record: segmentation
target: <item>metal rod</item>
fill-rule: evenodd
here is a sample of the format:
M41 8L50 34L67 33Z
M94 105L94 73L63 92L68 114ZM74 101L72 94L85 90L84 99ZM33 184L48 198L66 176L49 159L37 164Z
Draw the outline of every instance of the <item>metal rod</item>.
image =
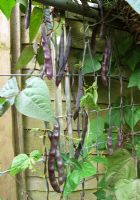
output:
M97 19L99 16L98 11L96 9L97 9L98 5L99 4L89 4L89 9L85 9L82 5L72 2L74 1L68 0L33 0L36 2L42 3L43 5L56 7L61 10L68 11L75 13L80 14L83 16L91 17L95 17ZM95 10L95 6L96 8Z

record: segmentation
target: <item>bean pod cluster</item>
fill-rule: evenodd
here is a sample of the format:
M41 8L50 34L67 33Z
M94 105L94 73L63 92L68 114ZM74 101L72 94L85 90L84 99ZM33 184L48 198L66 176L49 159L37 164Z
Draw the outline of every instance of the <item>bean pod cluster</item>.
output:
M48 160L48 172L50 183L55 192L61 193L60 185L62 185L64 183L65 179L65 174L63 161L60 153L58 143L59 145L60 130L60 126L58 121L57 120L54 126L53 133L51 134L49 134L50 144L50 150ZM56 164L58 172L58 181L57 181L55 173L55 164Z
M59 51L59 55L58 68L56 76L56 86L60 86L59 85L63 77L66 70L66 66L70 52L71 48L72 41L71 28L72 27L69 27L68 32L66 39L66 48L64 44L65 44L64 39L64 29L62 26L62 31L60 41Z

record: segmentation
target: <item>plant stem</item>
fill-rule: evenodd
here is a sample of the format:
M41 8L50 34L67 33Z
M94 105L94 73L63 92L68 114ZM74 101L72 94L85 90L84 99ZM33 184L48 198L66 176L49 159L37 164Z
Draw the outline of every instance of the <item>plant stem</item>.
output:
M44 5L56 7L59 9L66 11L68 11L79 14L84 15L82 16L93 17L98 18L99 16L98 11L94 9L89 7L90 8L86 9L81 5L75 3L70 0L33 0L36 2L42 3Z

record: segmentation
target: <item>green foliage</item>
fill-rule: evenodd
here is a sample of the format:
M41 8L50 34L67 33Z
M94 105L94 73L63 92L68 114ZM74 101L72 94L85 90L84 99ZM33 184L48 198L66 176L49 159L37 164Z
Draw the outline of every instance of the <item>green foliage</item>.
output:
M140 61L140 55L139 57L140 53L140 48L136 46L133 47L133 48L128 51L122 59L123 60L121 60L123 64L128 66L132 71L134 71L137 65Z
M28 1L29 0L16 0L16 3L22 4L24 7L27 7Z
M113 33L113 34L115 41L115 47L116 53L119 57L120 58L121 58L126 55L126 54L129 50L133 50L131 48L133 44L133 39L132 35L127 32L123 31L119 31L117 30L116 32L116 29Z
M135 135L134 139L134 143L136 154L137 157L140 158L140 136L139 135Z
M39 65L43 65L44 63L44 55L43 48L40 46L37 52L37 58L36 56L37 60L37 61Z
M129 81L128 88L132 87L136 87L135 86L139 88L140 90L140 69L136 69L131 75L129 79Z
M34 7L33 11L32 12L30 25L29 30L29 34L30 42L34 42L33 41L37 34L40 27L41 23L43 19L43 9L42 9L38 7Z
M122 119L120 117L120 108L115 108L115 105L113 108L113 105L111 111L108 111L106 118L106 123L105 121L106 125L106 128L110 127L108 126L113 126L120 127Z
M126 124L132 129L133 128L134 128L140 119L140 107L130 107L132 108L129 107L127 108L125 108L124 116Z
M97 81L95 81L89 88L85 89L84 95L80 100L80 106L85 108L86 109L96 109L98 108L97 103L98 98L97 87Z
M138 106L130 106L126 100L126 98L123 98L123 105L127 107L123 108L120 108L120 98L116 98L118 99L112 105L111 111L109 110L106 116L105 125L106 129L107 128L110 126L120 127L122 123L122 125L127 124L131 129L134 128L140 119L140 107ZM122 119L121 117L122 115Z
M31 152L29 156L33 158L34 158L35 161L39 160L41 157L42 156L40 152L38 151L40 150L35 150Z
M0 117L9 109L10 105L9 101L3 98L0 98Z
M140 180L138 179L133 179L129 180L126 179L122 180L117 183L115 192L116 198L118 200L130 200L135 199L139 200L140 198Z
M18 96L16 98L15 105L18 111L24 115L41 120L51 122L55 121L54 120L54 119L51 108L51 103L49 91L47 86L44 81L40 78L36 77L33 77L26 80L26 88L20 92Z
M64 196L65 197L73 191L74 191L79 184L82 179L89 177L95 174L96 174L96 169L91 162L87 159L82 161L77 164L78 161L75 162L75 168L68 174L64 188L63 194ZM74 158L73 161L74 163Z
M85 74L86 74L98 71L100 68L101 70L101 65L100 61L102 60L102 55L100 54L95 54L94 58L91 58L91 57L88 53L85 57L84 65L82 69L82 73Z
M126 0L135 11L139 14L140 14L140 1L138 0L133 1L135 0Z
M135 167L134 159L133 158L126 149L120 149L115 152L114 153L108 160L108 166L107 171L105 175L105 182L110 186L114 186L119 180L124 179L131 179L136 178Z
M62 156L65 166L70 165L63 191L64 198L65 197L75 190L82 180L96 174L96 169L93 164L100 164L105 166L106 172L104 177L100 183L99 190L93 194L100 200L111 200L113 199L112 195L105 190L108 190L115 193L117 200L132 199L134 196L139 199L140 195L139 191L140 183L136 178L134 159L127 150L123 149L116 150L111 157L107 158L100 156L88 157L91 152L95 149L99 152L107 148L107 135L104 127L107 128L112 126L119 127L127 124L132 129L134 128L140 119L140 107L125 107L120 109L120 99L113 104L107 115L105 120L99 116L94 118L89 115L88 131L87 132L82 150L82 155L78 161L73 158L69 158L69 154L63 154ZM19 90L15 76L14 78L9 79L5 85L0 91L0 117L4 114L10 106L15 104L18 111L24 115L37 119L49 122L54 122L54 118L51 107L51 101L49 91L47 86L41 78L33 77L26 80L26 87L21 92ZM140 50L133 42L133 38L129 33L122 31L113 31L113 44L115 44L115 54L113 51L113 63L127 66L133 71L129 80L128 88L137 86L140 90L140 70L137 68L140 62ZM41 158L41 154L37 149L28 155L24 154L21 154L15 157L9 169L9 174L13 176L27 169L27 168L32 169L37 161ZM35 51L31 45L24 48L20 56L16 65L16 69L21 69L27 65L35 55L39 65L44 65L44 57L43 50L41 46ZM84 95L80 100L80 106L89 111L94 110L99 111L98 103L97 80L93 84L84 91ZM43 10L42 5L35 3L36 7L33 8L29 30L29 34L30 42L32 43L37 35L43 20ZM83 75L101 70L102 54L96 54L93 58L88 52L85 57L84 63L83 67L81 60L77 65L81 70ZM0 0L0 8L8 19L10 17L10 13L15 4L15 0ZM140 146L139 137L134 137L134 146L136 151L136 155L140 157ZM139 13L140 13L138 1L134 2L127 0L130 5ZM27 5L27 0L16 0L16 2L23 6L25 12ZM112 132L113 148L116 147L117 134ZM103 2L109 5L113 4L113 0L107 0ZM56 29L56 34L61 31L61 27L59 24L59 29ZM126 105L125 101L122 105ZM120 116L124 116L122 120ZM117 105L119 108L115 108ZM114 186L116 190L114 191Z
M16 65L16 69L20 69L25 68L25 67L31 60L35 54L33 47L30 45L31 46L26 46L21 53L20 57L19 57L17 62Z
M41 153L37 150L34 151L30 153L30 156L29 156L25 154L20 154L14 158L12 163L9 169L9 174L12 176L14 176L19 173L27 169L27 168L32 169L36 162L37 161L41 158Z
M9 79L0 91L0 97L2 97L8 100L11 106L12 105L13 105L15 101L15 99L19 92L19 90L16 79L17 78L13 77Z
M11 12L13 7L15 6L16 2L15 0L0 0L0 9L7 18L8 20L10 18Z
M92 158L93 161L97 163L102 164L105 166L108 166L108 158L107 158L104 156L96 156Z
M86 136L84 145L83 149L84 147L84 152L85 154L89 152L93 147L96 148L101 149L105 149L106 143L106 135L104 133L104 122L103 118L100 117L96 118L91 118L93 117L89 118L88 126L88 130Z

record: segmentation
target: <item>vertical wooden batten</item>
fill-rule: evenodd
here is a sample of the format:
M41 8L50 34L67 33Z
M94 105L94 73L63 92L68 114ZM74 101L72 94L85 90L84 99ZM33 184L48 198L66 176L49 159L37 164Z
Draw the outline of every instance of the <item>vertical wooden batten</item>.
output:
M7 170L12 161L14 157L14 140L13 133L12 128L13 130L12 117L12 113L10 108L0 119L0 148L1 146L0 155L0 171L2 171ZM0 63L0 74L10 74L11 70L10 53L10 23L2 13L0 11L0 56L1 54ZM0 199L11 200L17 200L16 184L15 179L16 178L9 176L11 175L5 174L7 175L0 176ZM7 76L1 76L0 79L0 88L5 84L9 77Z
M20 73L20 70L16 70L15 65L16 67L16 63L20 55L21 47L21 29L20 24L21 26L20 19L21 19L19 7L17 4L16 6L13 10L11 17L11 61L12 65L11 72L14 73ZM13 131L15 138L15 151L16 155L22 153L24 153L24 145L23 126L23 122L22 115L19 113L17 111L14 107L12 111L13 115ZM17 184L18 196L18 200L23 199L24 193L26 196L26 186L25 175L26 174L22 173L17 176ZM22 82L21 77L18 77L17 79L19 87L22 88Z

